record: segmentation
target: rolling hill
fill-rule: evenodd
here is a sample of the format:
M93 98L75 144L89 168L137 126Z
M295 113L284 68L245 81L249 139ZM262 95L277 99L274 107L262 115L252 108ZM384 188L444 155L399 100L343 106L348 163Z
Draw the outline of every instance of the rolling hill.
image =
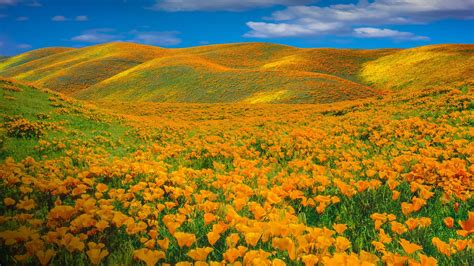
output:
M362 78L369 84L379 88L400 89L405 88L418 89L436 86L451 85L467 83L474 84L474 45L432 45L403 50L393 54L385 56L373 61L366 63L363 67L361 74Z
M128 43L109 43L77 49L65 48L48 48L36 50L10 58L0 64L0 76L26 81L38 86L55 90L80 99L97 100L172 102L200 102L204 103L223 102L268 103L326 103L359 99L380 95L384 89L412 85L418 87L455 83L465 79L473 70L473 45L452 45L430 46L404 50L391 49L368 50L323 48L319 49L300 48L268 43L239 43L172 49ZM443 76L435 81L434 76ZM448 76L445 67L450 70Z

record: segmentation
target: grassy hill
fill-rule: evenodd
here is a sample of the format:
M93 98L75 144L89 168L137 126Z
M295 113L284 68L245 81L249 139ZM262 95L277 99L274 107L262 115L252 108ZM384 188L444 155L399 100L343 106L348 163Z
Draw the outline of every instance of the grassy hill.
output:
M31 51L12 57L8 58L0 64L0 70L1 72L18 67L19 66L35 60L43 58L52 55L64 52L73 50L73 48L53 47L49 48L44 48ZM7 71L5 75L11 75Z
M0 76L31 82L38 86L55 90L80 99L95 100L143 101L164 102L199 102L204 103L227 102L260 103L326 103L367 98L380 95L386 89L410 87L414 89L467 82L474 71L474 45L446 45L428 46L404 50L394 49L365 50L349 49L306 49L268 43L237 43L174 49L167 49L130 43L109 43L77 49L63 48L49 48L36 50L10 58L0 64Z
M79 98L91 100L95 99L147 101L164 102L241 102L320 103L361 98L376 95L375 91L366 86L334 76L312 72L287 70L241 69L230 68L196 56L173 56L153 60L126 71L81 91L73 95Z
M41 56L27 56L28 60L22 60L24 55L16 56L0 64L0 76L31 82L38 86L53 89L83 99L95 100L99 99L168 102L207 102L292 103L323 103L364 98L374 96L378 93L358 81L358 71L364 62L395 52L397 50L370 50L304 49L281 45L265 43L246 43L214 45L177 49L170 49L126 43L110 43L78 49L72 49ZM37 50L30 53L38 54L43 50Z
M55 53L49 55L31 59L19 65L10 66L10 62L16 62L17 58L23 56L23 54L8 60L0 65L1 75L25 81L32 82L39 86L50 88L70 94L94 84L134 66L161 55L163 53L163 49L156 47L135 44L117 43L100 45L78 49L71 49L63 52ZM32 51L38 53L44 49Z
M379 88L400 89L405 88L418 89L430 87L455 84L474 83L474 45L432 45L403 50L393 54L385 56L373 61L367 62L363 67L361 74L362 78L369 84Z

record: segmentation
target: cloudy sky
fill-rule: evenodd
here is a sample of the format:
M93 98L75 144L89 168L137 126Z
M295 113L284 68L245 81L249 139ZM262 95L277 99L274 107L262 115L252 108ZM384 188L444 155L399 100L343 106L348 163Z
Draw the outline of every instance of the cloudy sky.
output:
M474 43L474 0L331 0L139 0L0 0L0 54L11 55L38 48L52 46L79 47L113 41L125 41L169 47L184 47L219 43L260 41L286 44L301 47L339 47L360 48L409 47L439 43Z

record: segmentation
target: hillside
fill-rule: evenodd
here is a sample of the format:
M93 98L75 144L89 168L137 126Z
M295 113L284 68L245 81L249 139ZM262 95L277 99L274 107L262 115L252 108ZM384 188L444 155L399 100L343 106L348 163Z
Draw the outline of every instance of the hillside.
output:
M327 103L378 96L396 88L420 89L440 85L461 85L472 80L474 69L474 45L436 45L403 50L395 49L361 50L353 49L303 48L267 43L244 43L212 45L186 48L168 49L130 43L109 43L77 49L61 48L48 48L36 50L10 58L0 63L0 76L31 82L38 86L55 90L80 99L99 100L214 103L219 102L266 103Z
M15 68L32 61L53 55L68 51L75 50L72 48L53 47L49 48L44 48L31 51L12 57L6 58L8 59L0 64L0 72L4 73L3 72L9 69ZM5 75L12 75L8 72L6 72Z
M235 69L216 64L193 56L174 56L166 58L160 58L140 65L90 87L73 95L83 99L96 99L168 102L236 102L301 103L321 103L355 99L376 95L375 91L366 86L331 75L310 72L251 69Z
M474 83L474 45L433 45L404 50L366 63L362 68L361 76L366 83L379 88L398 89L408 88L413 89L418 89L436 86L470 83Z
M22 57L23 55L13 57L0 65L1 70L0 75L24 81L33 82L37 85L42 87L49 88L71 94L79 90L84 89L105 79L146 61L161 55L163 53L163 49L156 47L134 44L115 43L100 45L78 49L71 49L64 52L55 53L37 58L28 57L29 60L21 64L12 64L11 62L18 61L18 57ZM35 53L41 53L43 49L32 51Z
M364 62L395 52L395 50L305 49L266 43L247 43L216 45L176 49L169 49L126 43L110 43L56 53L40 57L28 56L29 60L20 60L23 55L16 56L0 64L0 75L34 83L39 86L59 91L83 99L95 100L99 99L168 102L213 102L286 103L323 103L364 98L379 95L376 91L359 82L358 72ZM40 53L41 49L30 53Z
M322 260L321 265L341 265L341 261L353 265L473 265L474 197L474 136L472 120L474 107L472 86L459 89L448 86L415 91L402 90L378 99L368 99L320 105L212 104L117 102L101 102L99 107L60 94L0 78L0 264L5 265L88 265L156 265L200 264L204 261L214 264L269 265L303 265Z

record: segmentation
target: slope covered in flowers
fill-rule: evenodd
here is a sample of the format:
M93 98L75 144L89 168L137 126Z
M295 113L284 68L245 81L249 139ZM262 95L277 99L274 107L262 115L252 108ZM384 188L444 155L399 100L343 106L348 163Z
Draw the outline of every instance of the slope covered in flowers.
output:
M368 84L384 88L403 89L407 88L414 89L422 89L434 86L451 85L460 82L473 81L474 77L474 45L470 44L449 45L443 44L441 45L435 45L419 47L400 51L394 54L382 57L364 64L361 73L362 78Z
M69 49L63 52L54 53L36 58L28 55L29 60L21 62L21 64L13 63L18 61L26 55L33 54L43 54L47 51L58 48L50 48L40 49L13 57L0 64L0 76L13 78L29 82L33 82L36 85L69 94L79 91L132 67L163 54L163 49L157 47L128 43L110 43L77 49Z
M175 104L98 102L96 107L58 94L4 80L0 82L2 119L0 155L0 248L2 264L103 265L156 265L160 264L199 265L229 263L251 265L376 265L380 263L392 265L472 265L474 242L474 179L473 84L467 83L398 92L380 98L321 105Z
M0 76L31 82L38 86L62 92L68 95L89 100L103 99L124 101L185 102L233 102L286 103L323 103L371 97L378 94L359 81L358 74L363 63L397 51L393 49L369 50L337 49L304 49L268 43L247 43L216 45L176 49L170 49L127 43L108 43L46 55L53 48L41 49L13 57L0 64ZM33 53L45 55L41 57L33 57Z

